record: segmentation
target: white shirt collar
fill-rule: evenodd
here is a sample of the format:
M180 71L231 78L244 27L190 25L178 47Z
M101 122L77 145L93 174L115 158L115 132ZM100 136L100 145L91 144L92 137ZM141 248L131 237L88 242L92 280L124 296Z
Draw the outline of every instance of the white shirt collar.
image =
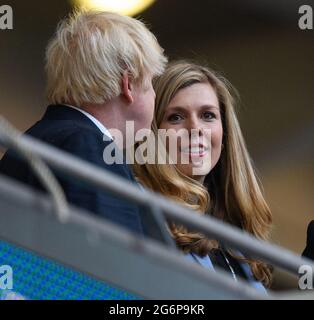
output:
M79 108L68 104L63 104L66 106L74 109L82 113L92 121L98 128L101 132L112 140L113 140L113 138L111 134L107 128L99 121L93 116L89 113Z

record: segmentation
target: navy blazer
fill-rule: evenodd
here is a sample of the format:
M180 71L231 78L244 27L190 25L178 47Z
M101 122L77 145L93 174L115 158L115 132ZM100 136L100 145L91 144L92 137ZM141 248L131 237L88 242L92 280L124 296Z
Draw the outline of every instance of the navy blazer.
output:
M109 165L104 162L103 157L104 148L111 142L103 141L103 134L95 124L90 119L80 112L72 108L62 105L50 105L42 118L25 133L44 142L52 145L101 168L106 169L132 182L136 182L127 163ZM63 188L68 201L73 204L88 210L99 216L110 220L125 227L134 232L141 234L145 233L140 215L140 208L136 204L128 202L87 184L78 181L72 177L68 177L55 171L54 172ZM43 190L42 186L26 162L9 150L0 161L0 173L16 179L35 188Z

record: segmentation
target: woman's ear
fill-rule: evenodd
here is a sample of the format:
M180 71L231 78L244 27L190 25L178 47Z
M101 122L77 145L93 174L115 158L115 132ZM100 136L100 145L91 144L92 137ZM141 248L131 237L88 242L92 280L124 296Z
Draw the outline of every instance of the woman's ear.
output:
M130 104L133 103L134 99L133 100L132 87L128 72L127 70L123 72L122 79L122 84L121 93L127 100Z

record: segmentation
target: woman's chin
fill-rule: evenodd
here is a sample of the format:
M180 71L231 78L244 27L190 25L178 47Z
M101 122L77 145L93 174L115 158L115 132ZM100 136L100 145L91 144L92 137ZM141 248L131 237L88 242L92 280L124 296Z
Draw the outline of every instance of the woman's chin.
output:
M195 164L195 163L188 165L183 165L178 167L179 170L184 174L189 177L193 179L198 180L201 178L206 176L210 171L210 166L206 164L205 166L204 163L200 162Z

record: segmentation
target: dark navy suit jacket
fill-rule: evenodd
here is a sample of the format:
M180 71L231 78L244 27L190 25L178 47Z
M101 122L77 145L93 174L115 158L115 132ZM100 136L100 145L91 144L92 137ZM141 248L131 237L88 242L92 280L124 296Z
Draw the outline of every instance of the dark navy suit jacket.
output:
M108 170L132 182L135 182L132 172L127 164L117 164L109 165L104 162L103 157L104 148L111 142L103 141L103 134L95 124L90 119L80 112L72 108L61 105L50 105L42 118L25 133L72 154L95 165ZM136 205L125 201L101 190L95 188L84 183L79 182L74 178L70 177L66 177L62 174L55 172L59 181L64 189L67 199L70 203L88 210L101 217L108 219L125 227L134 232L141 234L145 233L141 217L140 208ZM38 189L43 189L39 182L25 161L22 160L9 150L0 161L0 173L9 176Z

